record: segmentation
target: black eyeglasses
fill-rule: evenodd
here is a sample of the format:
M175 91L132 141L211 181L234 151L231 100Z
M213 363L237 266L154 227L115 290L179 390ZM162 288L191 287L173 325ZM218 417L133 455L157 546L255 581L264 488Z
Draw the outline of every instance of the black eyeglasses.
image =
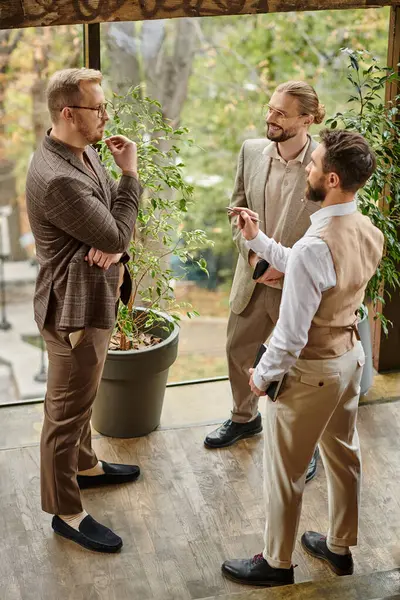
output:
M98 117L99 118L105 117L104 116L106 112L108 103L106 102L96 107L76 106L67 106L67 108L83 109L88 110L97 111ZM64 107L59 111L61 112L66 107Z

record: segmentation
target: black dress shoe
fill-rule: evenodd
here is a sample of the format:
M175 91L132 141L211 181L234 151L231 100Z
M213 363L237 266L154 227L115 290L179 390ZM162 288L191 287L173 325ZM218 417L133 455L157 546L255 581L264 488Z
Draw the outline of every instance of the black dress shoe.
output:
M260 553L250 559L241 559L225 561L222 566L222 571L223 575L235 582L248 585L270 587L294 584L294 579L293 566L289 569L274 568L270 566Z
M316 558L326 561L328 565L337 575L344 576L353 574L354 568L353 559L351 553L345 555L341 555L331 552L328 548L326 542L326 538L320 534L312 531L308 531L303 534L301 540L302 546L307 553Z
M318 446L317 446L308 467L306 477L306 483L307 483L313 479L316 475L317 471L317 466L319 455L319 451Z
M261 432L262 430L262 422L261 415L259 412L256 418L250 422L246 423L237 423L229 419L218 428L205 437L204 443L207 448L220 448L230 446L241 439L250 437Z
M140 476L140 468L135 465L128 465L108 463L101 460L104 474L91 476L85 475L77 475L77 481L80 489L83 489L105 485L124 483L134 481Z
M79 531L70 526L58 516L54 516L52 520L52 528L57 534L69 539L90 550L106 553L114 553L120 550L123 544L122 539L108 528L97 522L88 514L82 521L79 526Z

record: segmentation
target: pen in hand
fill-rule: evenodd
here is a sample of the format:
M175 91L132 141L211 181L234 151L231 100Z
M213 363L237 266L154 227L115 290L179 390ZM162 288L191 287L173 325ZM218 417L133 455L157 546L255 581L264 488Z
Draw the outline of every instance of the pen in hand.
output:
M232 213L230 214L233 215L239 216L240 213L242 209L239 207L224 207L227 209L228 213ZM260 219L250 216L251 220L254 222L261 222Z

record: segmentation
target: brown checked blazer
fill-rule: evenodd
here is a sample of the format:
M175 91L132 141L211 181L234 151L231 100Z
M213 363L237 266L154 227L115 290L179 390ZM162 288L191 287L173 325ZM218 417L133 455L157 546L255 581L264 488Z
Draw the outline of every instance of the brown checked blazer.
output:
M267 138L262 139L253 139L245 141L240 151L234 188L230 205L248 207L259 214L260 222L260 228L265 234L265 189L272 159L262 153L265 147L271 143ZM290 208L287 213L281 239L277 240L285 246L290 247L303 236L311 224L310 215L320 208L320 204L305 200L306 181L307 177L305 169L301 169L295 185L290 191ZM249 252L240 231L236 225L236 219L231 219L232 233L233 239L239 251L239 255L230 296L230 306L233 313L239 314L244 311L250 300L256 285L252 277L253 270L248 261ZM305 166L310 162L311 154L318 144L311 139L304 161Z
M115 307L119 276L119 265L113 265L106 271L94 265L90 267L84 259L89 249L93 247L108 253L123 253L128 248L137 215L141 188L136 178L124 175L118 184L109 177L96 152L92 147L87 147L85 154L94 172L87 168L66 145L47 135L33 156L27 177L26 192L28 214L36 245L36 251L40 269L37 280L34 301L35 320L41 330L49 316L58 329L93 327L103 329L112 328L115 322Z

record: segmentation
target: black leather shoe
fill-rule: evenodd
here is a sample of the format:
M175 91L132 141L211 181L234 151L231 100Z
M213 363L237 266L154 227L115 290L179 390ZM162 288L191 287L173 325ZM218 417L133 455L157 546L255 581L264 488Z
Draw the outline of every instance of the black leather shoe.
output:
M69 525L58 516L54 516L52 520L52 528L57 534L69 539L90 550L106 553L114 553L120 550L123 544L122 539L108 528L97 522L88 514L82 521L78 531Z
M351 553L345 555L341 555L331 552L328 548L326 542L326 537L316 532L308 531L303 534L301 540L302 546L307 553L316 558L326 561L328 565L337 575L342 576L353 574L354 568L353 559Z
M140 468L135 465L128 465L108 463L104 461L101 461L105 473L101 475L87 476L89 475L77 475L77 481L80 489L83 489L105 485L119 484L134 481L140 476Z
M316 475L317 471L317 466L319 455L319 451L318 446L317 446L308 467L306 477L306 483L307 483L313 479Z
M235 582L248 585L270 587L294 584L294 577L293 566L289 569L274 568L270 566L260 553L250 559L241 559L225 561L222 566L222 571L223 575Z
M253 421L246 423L237 423L229 419L222 425L207 436L204 441L205 446L209 448L220 448L230 446L241 439L250 437L259 433L262 431L262 422L261 415L259 412Z

